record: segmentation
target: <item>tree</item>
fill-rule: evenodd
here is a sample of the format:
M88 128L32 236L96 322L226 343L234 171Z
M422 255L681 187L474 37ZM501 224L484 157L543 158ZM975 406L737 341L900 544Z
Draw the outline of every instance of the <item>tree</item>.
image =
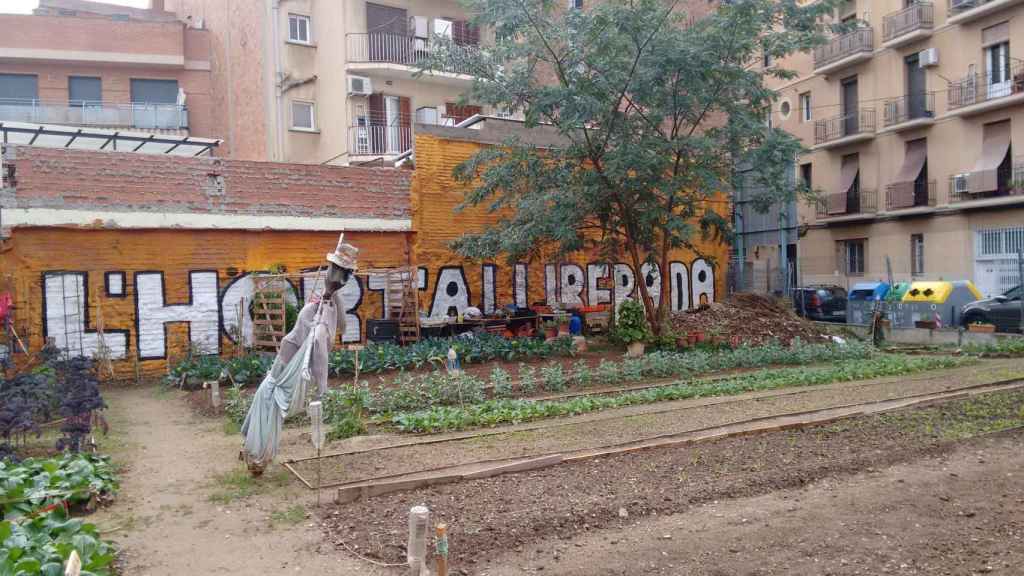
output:
M761 67L764 54L777 61L797 51L807 51L825 41L826 26L822 22L833 6L827 1L799 7L795 0L737 0L720 6L699 19L686 15L679 0L633 0L597 3L585 10L566 10L563 0L467 0L467 8L477 26L495 31L494 46L478 52L439 49L422 67L442 71L455 56L477 77L465 98L475 103L523 115L526 127L557 131L563 145L545 149L517 139L481 151L456 168L455 178L467 188L463 207L482 205L500 215L496 224L480 233L466 234L452 244L456 251L469 258L492 258L505 253L511 260L527 258L552 245L564 253L595 247L605 255L625 254L637 271L645 261L660 267L661 294L669 295L669 254L684 247L700 255L697 238L727 241L731 228L719 193L730 189L736 163L741 159L753 169L760 192L754 202L767 206L797 193L786 174L803 147L796 138L766 125L766 116L778 95L766 87L765 77L792 78L796 73L777 67ZM668 316L668 297L655 306L645 281L637 283L652 329L660 331Z

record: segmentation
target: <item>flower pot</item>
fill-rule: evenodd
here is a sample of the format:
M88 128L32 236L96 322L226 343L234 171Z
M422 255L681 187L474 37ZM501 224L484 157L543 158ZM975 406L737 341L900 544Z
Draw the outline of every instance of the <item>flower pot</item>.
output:
M676 338L676 347L681 349L689 346L690 344L688 338L680 336Z
M627 351L627 356L634 358L641 357L644 352L645 346L644 342L633 342L628 344Z
M702 331L698 331L691 333L693 334L695 343L701 343L705 342L706 338L704 332Z
M979 333L995 333L995 325L991 324L968 324L968 332Z
M937 329L938 325L936 321L932 320L919 320L915 322L915 327L922 329L928 329L932 330Z

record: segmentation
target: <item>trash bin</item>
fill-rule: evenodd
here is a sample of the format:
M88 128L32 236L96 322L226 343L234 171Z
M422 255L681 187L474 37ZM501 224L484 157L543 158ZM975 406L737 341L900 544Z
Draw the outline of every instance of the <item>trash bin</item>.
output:
M850 289L847 299L846 320L848 324L866 325L870 324L875 307L879 301L883 300L889 292L889 284L882 282L865 282L856 284Z
M909 328L915 326L908 308L909 307L902 302L911 285L909 282L895 282L885 296L886 310L886 316L893 328Z
M919 327L954 327L958 325L960 307L983 297L971 281L928 281L926 282L913 282L903 299L904 308L909 309L909 314L912 325Z

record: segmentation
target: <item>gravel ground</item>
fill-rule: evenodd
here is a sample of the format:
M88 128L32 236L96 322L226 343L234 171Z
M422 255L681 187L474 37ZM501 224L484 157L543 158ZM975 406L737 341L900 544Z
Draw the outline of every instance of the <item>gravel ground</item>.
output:
M562 420L577 423L553 428L525 431L512 427L508 433L469 438L436 444L417 445L322 459L321 479L324 484L353 481L378 476L405 473L483 460L507 458L610 445L657 435L684 432L775 414L833 407L860 402L877 401L915 394L932 392L1024 375L1024 369L1018 362L994 361L982 365L907 376L838 384L802 390L799 394L768 396L707 406L708 399L669 402L618 409ZM308 479L315 475L315 463L308 461L294 465Z
M637 521L686 512L694 506L799 487L818 481L838 482L852 474L949 454L956 449L958 441L984 431L1024 423L1024 392L990 394L931 407L847 420L827 426L725 439L695 445L602 458L533 472L439 486L328 508L320 521L328 541L392 563L404 559L405 527L409 507L425 503L432 511L432 520L448 522L452 553L451 564L466 574L487 573L489 560L502 553L521 559L522 565L506 559L496 563L524 573L530 552L529 568L539 571L558 558L574 539L592 537L606 530L628 532ZM984 526L984 536L996 535L1020 545L1024 497L1018 482L1016 514L1009 524ZM721 548L738 551L746 542L720 542ZM639 570L607 571L594 568L590 573L636 574ZM756 570L739 572L700 572L712 574L770 574ZM1009 433L1014 442L1024 439L1024 431ZM537 565L536 550L546 555ZM836 573L811 569L800 573ZM860 573L877 575L882 569Z

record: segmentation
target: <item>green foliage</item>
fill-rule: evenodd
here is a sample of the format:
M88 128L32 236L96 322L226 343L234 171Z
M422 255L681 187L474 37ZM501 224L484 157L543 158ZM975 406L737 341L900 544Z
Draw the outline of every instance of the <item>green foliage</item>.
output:
M337 440L359 435L366 432L366 414L371 401L371 395L369 389L365 386L344 386L339 389L329 389L322 399L324 422L328 427L327 440Z
M83 565L83 574L109 575L115 551L111 544L101 539L95 526L67 516L67 509L112 496L119 489L114 469L108 458L84 454L66 454L60 457L45 459L27 459L17 464L0 461L0 499L3 503L4 520L0 524L0 574L22 575L35 574L63 574L63 565L73 550L77 550Z
M511 374L500 366L495 366L492 370L490 376L490 383L493 389L493 395L498 398L511 397L513 394L513 390Z
M515 399L497 399L466 407L439 407L433 409L393 415L391 423L399 429L408 432L433 432L529 421L538 419L572 415L619 407L691 398L734 395L754 391L791 387L800 387L874 378L961 366L972 363L969 359L949 357L909 357L884 355L865 360L847 360L816 368L789 368L761 371L721 380L702 382L683 381L660 387L628 392L611 396L582 396L564 400L538 401Z
M620 381L621 373L620 368L618 363L605 359L601 359L596 369L596 379L599 384L604 385L614 385Z
M583 388L589 386L593 383L593 374L587 361L580 359L573 364L571 375L572 385Z
M538 388L537 374L536 369L532 366L522 364L519 365L518 376L519 391L524 395L528 395L536 392Z
M645 341L649 338L650 332L644 307L641 303L635 300L626 300L620 305L614 327L611 335L613 339L624 344L628 344Z
M568 385L568 379L561 365L557 363L550 363L540 368L541 377L544 389L551 392L559 392L565 390Z
M764 119L779 95L766 87L766 76L788 81L797 74L778 65L767 69L750 64L767 55L779 61L789 54L807 51L827 41L825 17L831 15L835 1L757 0L723 3L692 21L680 7L661 0L593 3L584 10L565 10L564 3L547 0L466 0L476 25L495 29L495 42L486 50L467 54L453 43L439 42L422 67L445 71L454 57L477 78L466 98L474 104L523 114L527 129L543 124L563 140L561 147L536 146L527 139L511 139L498 147L486 147L456 169L455 177L467 190L465 204L503 212L498 223L482 232L463 235L452 246L462 254L476 259L506 255L511 262L531 256L551 243L567 254L597 243L603 252L628 254L637 269L647 260L667 266L669 250L694 247L703 238L728 236L729 218L715 210L715 191L742 188L734 179L738 162L750 166L746 199L762 210L796 196L788 178L802 145L785 131L766 127ZM653 326L661 327L670 299L662 297L661 306L648 310ZM668 295L669 273L661 271L661 295ZM551 75L537 82L538 63ZM646 282L637 282L639 293L650 294Z
M981 344L982 343L970 343L963 346L962 351L967 354L983 356L1015 356L1024 355L1024 338L1002 338L993 342Z
M269 354L253 352L242 356L230 358L222 358L216 355L195 355L191 354L173 367L165 378L165 384L176 386L180 384L184 389L197 389L203 382L219 379L222 374L228 374L235 383L244 387L260 383L265 375L271 368L274 358Z
M253 395L244 393L240 385L236 385L229 388L225 391L225 398L224 407L225 413L229 421L238 427L241 427L253 401Z

